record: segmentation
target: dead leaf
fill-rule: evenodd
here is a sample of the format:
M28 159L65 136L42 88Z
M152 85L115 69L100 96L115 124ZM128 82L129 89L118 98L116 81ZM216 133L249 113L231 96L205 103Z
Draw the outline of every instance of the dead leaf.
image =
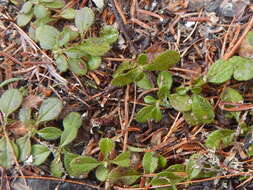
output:
M25 125L25 123L24 125L21 121L17 121L15 122L10 126L8 128L13 134L18 136L22 136L28 133L28 131Z
M188 7L189 1L190 0L178 0L174 1L168 0L161 3L165 4L162 6L166 7L166 9L172 12L176 12L182 9L184 9Z
M43 99L39 96L31 95L30 95L26 97L24 101L23 106L27 108L37 108L37 106L41 103Z

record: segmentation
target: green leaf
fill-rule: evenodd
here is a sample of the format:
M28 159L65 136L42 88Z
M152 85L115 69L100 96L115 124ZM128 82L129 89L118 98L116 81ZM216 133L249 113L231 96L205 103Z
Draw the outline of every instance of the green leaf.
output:
M58 30L55 28L51 26L47 25L40 25L36 30L36 40L37 38L40 43L40 45L43 49L50 50L48 49L53 49L58 46L55 45L58 43L59 34L60 34Z
M149 78L149 74L148 73L144 73L144 77L136 83L138 87L142 88L147 90L148 89L152 88L152 86L151 82Z
M186 172L188 176L187 175L188 180L190 180L198 177L198 176L201 172L202 168L200 167L199 167L198 163L198 159L202 156L199 154L193 154L187 162L186 165Z
M52 9L57 8L61 8L65 6L65 2L62 0L47 1L44 0L42 4L43 5L49 8L54 8Z
M248 157L249 156L253 156L253 145L252 144L248 147L247 152Z
M163 71L159 73L157 80L158 88L166 87L169 91L172 85L172 77L171 73L170 73L166 71Z
M89 28L94 22L95 16L93 11L91 11L93 10L87 7L85 7L81 9L76 11L75 20L75 24L78 29L79 29L80 33L86 32Z
M73 112L69 113L64 119L63 122L64 130L67 129L72 129L74 128L79 129L82 124L82 122L81 115L77 112Z
M96 168L96 170L95 174L97 179L101 181L105 181L107 179L109 172L107 168L101 165L100 166Z
M222 92L221 96L221 100L225 102L227 102L238 103L243 102L243 97L239 92L234 89L230 88L227 88ZM229 112L229 114L231 114L239 123L240 117L239 119L240 115L240 112ZM228 107L232 107L230 106L225 106Z
M138 81L142 79L144 77L144 73L140 70L138 69L140 68L135 68L137 69L133 69L126 73L120 74L115 77L114 78L112 81L112 85L114 86L121 87L131 83L134 81Z
M76 12L75 9L71 8L66 8L68 9L65 9L61 12L59 16L66 19L74 19L75 17Z
M176 88L176 93L180 95L187 95L187 93L190 89L190 87L185 87L182 85Z
M113 78L115 78L126 71L135 67L135 65L130 62L126 62L128 61L124 62L118 66L116 70L113 74Z
M86 74L87 72L87 67L85 63L82 59L78 58L70 58L66 61L68 62L69 69L74 73L81 76Z
M109 154L110 153L111 153L115 146L114 142L110 139L108 138L102 138L99 142L99 146L100 150L106 158Z
M156 186L167 185L171 184L169 179L166 177L168 176L164 177L163 176L161 177L155 176L157 177L152 178L151 182L150 182L152 186ZM162 187L160 188L155 188L158 190L173 190L172 187Z
M78 37L79 33L71 29L70 27L66 26L65 26L59 36L58 43L60 47L65 46L71 41L75 40ZM82 51L81 54L83 55Z
M157 93L158 98L161 100L163 100L168 97L170 92L169 91L168 87L167 86L163 86L160 88L159 89Z
M191 89L191 92L194 94L200 94L202 91L202 86L206 84L206 79L205 79L206 77L204 76L202 76L198 78L193 82Z
M52 120L58 117L59 113L60 114L63 107L62 101L57 98L55 98L51 97L43 101L41 106L39 110L39 115L36 124L40 124L39 123Z
M42 18L47 17L50 13L46 7L42 5L38 4L34 6L34 15L37 16L35 17L39 19Z
M140 54L137 58L137 63L140 65L144 65L148 64L148 58L147 54L141 53L143 54Z
M65 152L67 153L64 153L64 166L66 170L70 176L74 176L73 171L71 169L70 164L73 159L78 157L79 156L78 154L74 154L69 152Z
M22 27L26 25L31 21L33 16L33 12L31 12L27 14L21 14L23 13L18 14L17 19L17 26L18 24L21 28Z
M50 151L46 146L38 144L34 144L36 145L32 145L32 151L33 161L33 165L37 165L35 166L41 165L44 161L45 163L45 161L51 152Z
M145 152L146 149L144 148L136 147L128 145L127 147L130 152Z
M186 169L184 164L176 164L172 165L166 169L166 171L173 172L185 172Z
M76 31L75 31L73 27L69 26L64 26L63 31L61 32L65 33L63 34L68 33L70 37L69 40L70 41L72 41L76 39L79 35L80 34Z
M229 61L218 60L212 65L211 66L207 74L207 81L211 83L219 84L225 82L229 80L233 74L233 64Z
M129 73L124 73L126 74L122 74L116 77L112 80L112 85L117 87L121 87L131 83L134 81L133 79L128 76L130 76Z
M234 71L233 75L236 80L241 81L245 81L249 80L253 78L253 61L252 59L244 58L239 56L235 56L231 58L230 57L229 62L231 62L234 66Z
M193 95L192 110L192 112L194 116L198 121L201 124L207 124L213 122L215 115L212 108L211 104L203 97L199 95Z
M94 56L90 56L88 61L87 64L89 70L95 70L99 68L102 62L102 61L101 57L97 56L96 57Z
M144 168L145 173L152 173L157 169L158 165L158 158L154 156L156 154L153 152L146 152L144 155L142 162L143 170Z
M33 26L30 25L28 30L28 34L30 38L34 41L37 41L36 36L36 31Z
M16 89L10 89L6 91L2 94L2 95L0 99L0 109L2 113L3 113L5 118L9 117L8 116L19 108L23 100L23 97L21 93Z
M60 159L60 155L56 155L56 156L52 162L51 162L50 166L50 170L51 174L55 177L60 177L62 176L64 171L63 166L63 165Z
M184 178L175 174L176 173L171 172L166 170L167 171L163 171L157 174L157 177L153 178L151 182L152 185L154 186L159 185L163 185L170 184L175 187L175 184L181 182ZM165 189L163 188L158 188L161 189ZM179 172L181 172L180 170Z
M136 116L136 120L141 123L144 123L148 121L149 120L154 119L157 123L160 119L161 121L162 116L159 106L155 105L149 105L151 106L147 106L143 108L138 112L137 112Z
M205 143L208 148L215 149L222 149L227 147L233 143L234 137L234 132L233 130L225 129L219 129L221 130L217 130L208 135L207 140L206 139Z
M100 37L104 39L107 42L111 44L117 41L119 34L118 30L112 26L107 25L103 27L100 32Z
M130 168L124 168L119 167L112 169L108 176L109 181L114 184L117 183L122 183L128 185L130 185L137 181L136 180L140 178L141 176L138 172L133 170L129 167Z
M61 47L67 44L70 40L70 33L68 31L64 30L59 34L58 41L59 47Z
M15 155L18 159L18 149L15 143L11 141L7 141L5 137L2 137L0 140L0 166L7 168L7 169L12 167L12 166L15 162Z
M62 147L65 146L70 143L76 138L78 131L78 130L82 124L82 122L80 114L76 112L71 112L64 118L63 122L64 130L61 136L60 144Z
M75 158L70 162L70 166L72 173L75 176L79 176L85 173L86 173L100 165L100 162L91 157L85 156L80 156L76 158Z
M19 81L24 79L20 78L9 78L11 79L7 79L1 82L0 83L0 88L1 88L13 82Z
M113 161L112 159L111 163L112 163L122 167L129 167L130 165L130 152L128 151L120 153Z
M47 16L45 17L36 19L34 22L35 23L33 23L36 28L37 31L37 29L38 27L46 25L51 22L55 22L56 20L57 19ZM35 32L35 38L37 42L39 40L36 38L36 30ZM55 46L55 48L58 48L58 43L56 43ZM58 38L56 41L58 42Z
M20 11L20 13L26 14L30 13L31 9L32 11L33 4L33 2L32 4L29 0L28 2L25 2L22 7Z
M30 122L31 118L31 109L24 107L20 109L19 114L19 119L22 123L26 124Z
M62 54L58 56L57 55L56 61L57 69L61 72L66 72L68 68L68 63L64 55Z
M31 143L30 136L28 135L26 135L17 139L16 143L19 149L19 159L20 161L24 161L27 160L31 153Z
M62 132L60 129L53 127L46 127L42 129L41 129L36 132L39 136L46 140L55 140L59 138L61 136Z
M148 95L149 96L145 96L144 98L144 102L148 104L155 104L157 101L158 100L153 97Z
M102 56L110 50L110 44L102 38L98 38L93 37L86 39L85 42L78 46L78 47L86 53L92 56Z
M187 111L189 112L183 112L183 116L185 120L188 124L192 125L192 126L201 124L201 123L191 111Z
M158 165L160 168L164 168L167 164L167 159L164 157L160 155L158 157Z
M191 96L185 95L180 95L176 93L175 94L171 94L169 97L169 100L172 107L176 110L180 112L190 111L192 107L192 101L190 97Z
M39 1L43 2L44 3L54 2L56 0L39 0ZM38 2L38 0L35 0L32 1Z
M160 54L153 59L152 64L149 64L145 65L145 69L148 71L165 71L174 66L180 60L180 56L178 52L172 50L168 50L166 51L165 51Z
M64 50L64 53L70 58L76 59L77 58L81 58L83 56L87 56L87 53L83 52L79 47L74 47L72 48L71 48Z
M221 96L221 100L225 102L229 102L236 103L243 101L243 96L236 90L231 88L227 88L222 92Z

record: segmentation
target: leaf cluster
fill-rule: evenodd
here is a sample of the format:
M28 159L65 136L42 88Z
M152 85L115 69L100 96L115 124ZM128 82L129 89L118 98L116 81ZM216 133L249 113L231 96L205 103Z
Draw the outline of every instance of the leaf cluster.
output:
M171 73L167 71L170 68L176 64L179 60L179 56L176 52L167 50L156 57L150 62L146 54L139 55L135 62L125 62L119 65L113 76L112 85L117 86L123 86L135 82L140 88L149 89L153 87L149 78L149 71L160 71L157 78L157 85L158 89L157 94L158 99L155 98L149 95L144 97L144 101L147 105L138 112L135 117L138 122L146 122L149 120L160 121L162 118L161 106L166 109L171 108L183 113L184 118L188 124L192 125L207 124L214 122L215 115L213 107L207 99L201 95L202 86L208 83L220 84L229 80L233 77L239 81L246 81L253 78L253 71L251 71L253 64L252 59L244 58L237 56L235 56L226 61L220 60L216 61L216 63L211 66L206 76L201 77L195 81L192 85L187 87L181 86L176 88L174 93L170 92L173 82ZM220 96L221 100L225 102L235 103L239 103L243 101L243 98L237 90L230 88L225 88ZM226 116L233 117L238 121L239 121L240 112L226 112Z
M110 50L111 46L118 38L118 32L113 26L105 26L101 29L99 37L92 37L84 39L85 34L93 24L95 19L95 15L92 9L85 7L79 10L76 10L72 8L65 8L65 2L61 0L54 1L44 0L31 0L24 3L17 18L17 24L20 26L26 26L35 16L36 20L30 25L29 32L31 37L40 44L41 48L47 50L51 50L54 56L57 67L60 72L64 72L69 70L78 75L85 75L88 69L93 70L98 69L102 62L101 57ZM67 25L63 27L62 32L49 23L53 24L60 19L74 20L75 26L71 25Z

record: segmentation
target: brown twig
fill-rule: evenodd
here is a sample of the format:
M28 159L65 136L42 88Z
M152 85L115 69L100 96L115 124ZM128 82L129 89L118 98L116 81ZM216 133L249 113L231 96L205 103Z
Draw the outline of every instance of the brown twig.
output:
M15 63L20 65L21 66L22 66L22 62L21 62L7 53L2 51L0 51L0 56L3 56L9 59Z
M161 21L165 20L164 19L163 16L160 15L153 12L142 9L137 10L138 13L144 14L157 18Z
M250 172L238 172L240 173L231 174L220 176L213 177L202 179L196 180L192 180L184 182L177 183L176 185L185 185L193 183L199 183L203 182L210 181L214 180L219 179L229 178L237 176L245 176L252 175L252 173ZM114 187L115 189L120 190L147 190L147 188L146 187L140 188L126 188L118 187ZM148 189L155 189L167 187L171 187L173 185L169 184L167 185L160 185L156 186L148 187Z
M225 55L221 58L224 60L226 60L233 56L234 54L240 46L242 42L246 36L248 32L252 29L253 25L253 16L252 16L249 22L242 35L235 45L234 46L229 52L225 53Z
M93 185L78 181L70 180L66 179L62 179L53 177L49 177L37 176L15 176L15 178L23 178L23 177L27 179L38 179L47 180L56 181L60 181L69 183L81 185L85 186L89 186L89 187L97 189L101 189L100 187ZM8 176L8 178L12 178L14 177Z
M135 18L132 18L131 21L132 22L146 29L148 29L154 31L154 29L147 24Z
M124 24L127 24L127 21L125 16L122 10L121 4L116 0L113 0L115 6Z
M129 109L128 105L129 97L129 91L130 85L127 85L127 87L125 93L125 99L124 104L125 108L124 119L124 132L125 132L124 136L123 151L126 151L127 149L128 133L128 129L127 129L129 125Z

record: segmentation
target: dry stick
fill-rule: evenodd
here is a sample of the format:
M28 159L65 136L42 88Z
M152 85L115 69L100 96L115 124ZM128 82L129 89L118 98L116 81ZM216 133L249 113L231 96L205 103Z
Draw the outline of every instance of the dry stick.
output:
M126 151L127 147L128 135L128 130L127 130L129 122L129 112L128 107L129 95L129 91L130 85L127 85L127 86L125 94L125 102L124 100L125 108L124 123L124 130L125 134L124 137L123 152Z
M121 4L116 0L113 0L115 6L118 12L121 17L124 24L127 24L127 21L125 16L122 10Z
M134 59L120 58L115 58L107 57L109 58L104 58L104 60L112 61L117 62L131 61Z
M15 63L21 65L22 66L23 65L22 62L21 62L7 53L2 51L0 51L0 56L3 56L9 59Z
M137 91L136 87L137 89L136 82L134 85L134 101L132 111L131 116L129 120L128 127L129 127L131 123L134 118L136 105L137 101L136 102Z
M221 51L221 57L223 57L224 56L226 44L228 36L232 27L233 22L234 24L235 18L236 17L234 17L229 26L224 38Z
M183 118L179 119L179 117L181 113L182 112L178 112L178 113L171 127L170 128L170 129L166 136L164 137L163 142L167 141L167 140L177 128L178 126L180 123L184 121L184 119ZM178 125L178 120L179 122L179 123Z
M236 51L240 46L242 42L246 36L249 31L250 31L253 26L253 17L252 15L250 22L249 22L247 27L245 29L241 37L235 45L231 50L232 51L230 51L224 55L222 59L225 60L226 60L233 56Z
M92 188L98 189L102 189L100 187L93 185L78 181L71 180L58 178L53 177L49 177L35 176L24 176L27 179L41 179L46 180L57 181L61 181L69 183L81 185L88 186ZM18 177L14 177L17 178L21 178L22 176L16 176ZM8 178L13 178L10 176L8 176Z
M231 41L227 50L228 51L232 50L231 49L231 47L232 49L235 44L240 34L241 30L241 25L238 25L236 28L235 35L233 37L232 41Z
M142 9L138 9L137 12L143 14L144 14L157 18L161 21L165 20L164 19L163 16L160 15L153 12Z
M136 6L136 0L132 0L132 4L130 10L130 14L131 18L135 18Z
M154 29L147 24L135 18L132 18L131 21L132 22L140 26L145 29L148 29L154 31Z
M207 178L206 179L194 180L183 182L178 183L175 185L186 185L192 183L198 183L203 182L210 181L218 179L229 178L237 176L241 176L252 175L252 173L250 172L240 172L240 173L224 175L223 176L219 176ZM155 189L167 187L171 187L173 185L169 184L167 185L161 185L149 187L137 188L128 188L114 187L115 189L120 190L140 190Z

